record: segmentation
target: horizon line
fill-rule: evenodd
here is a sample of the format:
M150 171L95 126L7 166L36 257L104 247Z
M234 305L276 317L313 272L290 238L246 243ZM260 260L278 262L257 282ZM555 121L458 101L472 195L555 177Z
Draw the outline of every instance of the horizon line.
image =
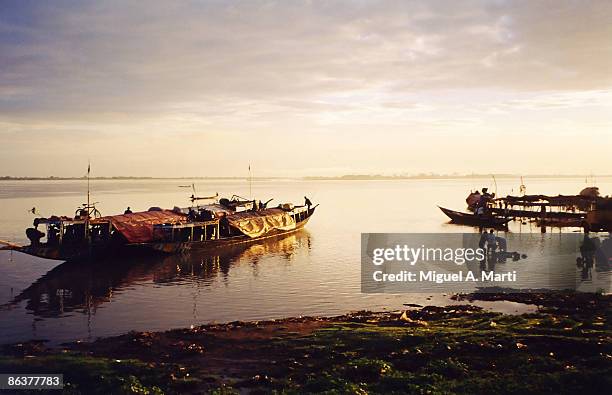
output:
M89 177L90 180L205 180L241 180L246 179L259 180L278 179L313 180L390 180L413 179L455 179L478 178L489 178L493 177L504 178L579 178L592 179L598 177L612 177L612 174L529 174L525 175L508 173L493 173L483 174L479 173L465 174L449 174L422 173L411 175L358 174L348 174L332 176L259 176L255 177L243 176L103 176ZM73 177L75 176L0 176L0 181L25 181L48 180L60 181L65 180L86 180L88 176Z

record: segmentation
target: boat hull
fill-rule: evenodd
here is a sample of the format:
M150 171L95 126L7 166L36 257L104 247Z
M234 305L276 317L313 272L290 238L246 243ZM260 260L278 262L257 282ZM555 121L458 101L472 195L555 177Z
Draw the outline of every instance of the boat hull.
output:
M127 245L129 246L147 248L156 251L170 254L184 252L192 250L213 250L221 248L243 244L285 236L301 229L305 226L309 219L309 217L297 224L295 228L290 230L274 230L263 236L252 238L245 235L241 235L213 240L189 242L184 242L148 243L140 245Z
M450 218L452 223L463 225L485 227L502 227L507 226L508 222L512 220L512 218L506 218L483 216L478 216L474 214L470 213L465 213L452 210L441 207L439 207L442 212Z

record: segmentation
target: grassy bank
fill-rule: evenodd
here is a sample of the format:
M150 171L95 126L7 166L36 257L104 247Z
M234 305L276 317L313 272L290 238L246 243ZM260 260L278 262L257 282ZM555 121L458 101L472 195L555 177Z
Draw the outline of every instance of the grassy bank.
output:
M61 349L50 350L35 342L4 347L0 363L0 372L64 373L68 393L201 393L268 392L389 393L397 392L428 393L608 393L612 379L612 346L610 326L610 296L588 295L567 309L562 306L570 297L548 298L539 313L517 316L488 312L472 306L426 307L397 314L362 312L334 318L297 318L267 322L240 322L155 333L131 333L90 343L70 344Z

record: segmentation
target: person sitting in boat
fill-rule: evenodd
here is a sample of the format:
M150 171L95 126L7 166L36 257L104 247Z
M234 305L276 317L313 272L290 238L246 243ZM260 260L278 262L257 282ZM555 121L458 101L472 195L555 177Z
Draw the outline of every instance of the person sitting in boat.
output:
M198 219L202 221L209 221L213 220L214 217L212 212L208 210L204 209L200 209L199 212Z
M466 199L466 201L469 210L475 212L481 197L480 191L476 190L478 191L472 192L470 192L470 193Z
M30 241L32 246L36 246L40 245L40 242L41 238L45 237L45 233L42 232L35 228L27 228L26 231L26 235L27 237Z
M124 214L131 214L133 213L130 207L128 206L126 210L125 209Z

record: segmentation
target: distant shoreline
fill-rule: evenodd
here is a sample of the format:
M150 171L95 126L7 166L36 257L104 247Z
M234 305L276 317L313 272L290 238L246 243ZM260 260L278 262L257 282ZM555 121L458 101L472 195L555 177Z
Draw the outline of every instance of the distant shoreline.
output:
M521 177L525 179L542 178L557 179L580 178L585 178L592 179L593 177L598 178L607 178L612 177L612 175L591 175L587 176L583 175L537 175L539 174L531 175L499 174L480 174L458 175L447 175L425 174L420 175L402 176L368 175L347 175L330 177L316 176L302 177L302 179L309 180L411 180L446 179L490 179L493 177L500 179L517 179Z
M349 174L351 175L332 176L279 177L277 176L265 177L254 177L251 179L255 181L268 180L280 180L284 179L314 181L339 180L409 180L464 179L490 179L493 177L500 179L517 179L522 177L525 179L543 178L548 179L561 179L582 178L586 179L601 178L611 178L612 175L556 175L544 174L526 175L504 174L480 174L458 175L454 174L448 175L429 174L409 175L379 175L357 174ZM248 180L249 177L224 176L214 177L156 177L134 176L110 176L106 177L91 177L90 180L114 180L118 181L125 180ZM80 180L86 180L88 177L57 177L53 176L45 177L27 177L1 176L0 181L57 181Z

